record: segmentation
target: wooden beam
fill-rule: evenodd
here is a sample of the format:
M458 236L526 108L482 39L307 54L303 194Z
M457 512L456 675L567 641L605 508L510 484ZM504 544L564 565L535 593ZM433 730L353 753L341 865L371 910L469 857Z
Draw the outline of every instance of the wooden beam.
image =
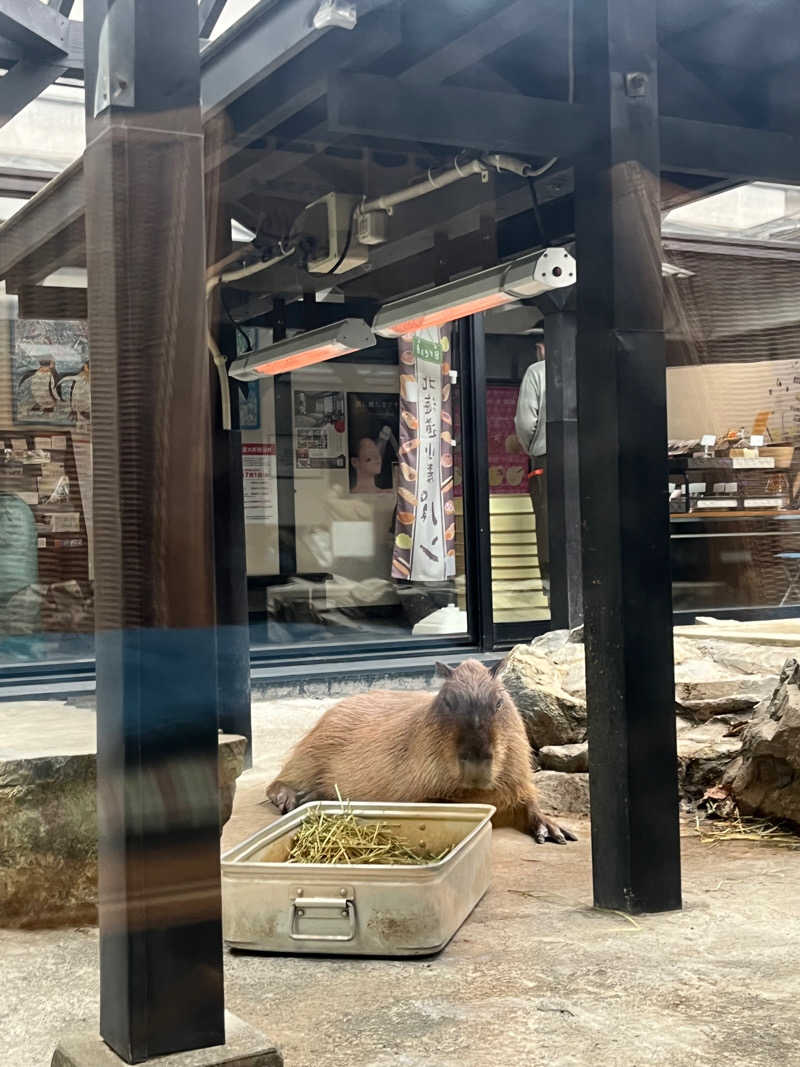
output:
M520 94L488 92L451 86L405 85L394 79L366 74L339 74L332 79L328 95L328 123L332 133L358 134L484 150L515 152L528 156L573 156L587 145L592 132L583 108L560 101L527 97Z
M660 122L662 168L671 171L752 180L800 182L800 137L777 131L725 125L662 115Z
M226 112L228 130L226 138L217 151L207 154L206 167L211 168L245 148L253 141L264 136L286 121L325 96L330 75L353 64L364 65L378 60L400 44L402 40L401 24L397 10L375 11L363 18L353 30L339 34L328 33L314 42L260 83L229 105Z
M199 31L200 38L209 38L215 27L226 5L227 0L200 0L198 11Z
M25 107L39 96L41 92L66 73L68 69L67 65L51 62L38 62L23 59L17 62L13 68L0 80L0 128Z
M594 136L585 108L578 104L449 86L406 86L397 80L374 75L339 73L332 81L328 98L330 130L342 134L384 137L485 150L509 151L525 157L547 155L573 157L589 147ZM754 180L800 181L800 138L787 133L666 116L659 117L663 170Z
M83 219L86 203L83 169L83 160L79 158L52 180L11 218L3 227L0 242L0 278L6 278L16 267L76 221Z
M583 43L577 74L579 98L591 116L592 138L576 164L577 352L578 425L592 839L594 905L634 913L675 909L681 906L680 847L678 818L668 509L666 499L666 388L661 263L656 0L577 0L576 35ZM628 86L620 71L637 72L640 80Z
M25 285L18 291L18 314L20 318L45 319L84 319L88 318L87 297L87 290L79 288L35 285Z
M94 118L92 77L86 87L85 199L93 398L94 517L99 839L100 1035L125 1063L137 1063L182 1051L225 1044L219 850L217 677L213 571L211 419L206 333L205 244L197 0L136 0L136 38L105 18L109 0L85 0L87 68L97 72L101 29L108 29L110 50L124 60L137 88L135 108L110 106Z
M27 49L44 54L65 54L68 49L69 19L54 7L44 5L38 0L0 0L0 34Z

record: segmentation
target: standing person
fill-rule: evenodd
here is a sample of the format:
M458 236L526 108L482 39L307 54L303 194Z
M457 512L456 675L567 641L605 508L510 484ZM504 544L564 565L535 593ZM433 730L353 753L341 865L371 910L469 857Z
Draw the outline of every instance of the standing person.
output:
M538 557L544 592L549 604L550 580L546 462L546 406L545 351L543 343L536 343L537 360L526 371L521 384L514 421L516 434L529 459L528 483L535 519Z

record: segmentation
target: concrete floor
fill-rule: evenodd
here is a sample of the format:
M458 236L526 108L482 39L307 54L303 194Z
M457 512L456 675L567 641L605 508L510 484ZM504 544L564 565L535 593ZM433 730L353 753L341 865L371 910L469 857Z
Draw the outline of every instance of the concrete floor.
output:
M568 847L540 846L510 830L493 835L493 887L450 945L437 959L405 962L279 958L226 954L227 1007L268 1034L284 1051L287 1067L584 1067L719 1067L775 1067L800 1063L800 853L736 842L712 847L701 844L688 823L683 828L684 912L637 918L592 910L588 823L571 820L582 840ZM0 1066L46 1065L58 1034L66 1029L96 1025L98 989L96 930L0 933ZM270 810L262 806L263 788L292 744L331 701L301 700L256 706L255 766L240 782L235 813L224 834L228 846L270 819Z

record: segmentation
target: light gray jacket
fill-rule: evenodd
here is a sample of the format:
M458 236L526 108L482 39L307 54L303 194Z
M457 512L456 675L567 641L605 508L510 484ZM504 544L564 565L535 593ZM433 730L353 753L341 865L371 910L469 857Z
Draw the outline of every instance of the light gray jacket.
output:
M514 422L516 434L520 442L530 457L546 455L546 403L545 380L545 361L537 361L528 368L523 378L520 389Z

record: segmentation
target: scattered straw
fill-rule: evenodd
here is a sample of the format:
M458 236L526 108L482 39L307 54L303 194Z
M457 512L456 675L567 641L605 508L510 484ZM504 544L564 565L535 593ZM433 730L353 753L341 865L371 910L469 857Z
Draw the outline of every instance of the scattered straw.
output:
M333 813L325 812L319 807L309 813L293 836L287 862L309 864L369 864L424 865L436 862L448 854L450 847L438 854L414 851L399 838L386 823L360 820L353 812L350 804L340 798L341 811Z
M701 823L700 814L695 813L695 825L696 831L702 842L713 846L727 841L745 841L773 845L777 847L796 849L800 848L800 837L779 824L769 820L742 816L737 808L729 801L719 805L712 800L706 799L707 813L710 817Z

